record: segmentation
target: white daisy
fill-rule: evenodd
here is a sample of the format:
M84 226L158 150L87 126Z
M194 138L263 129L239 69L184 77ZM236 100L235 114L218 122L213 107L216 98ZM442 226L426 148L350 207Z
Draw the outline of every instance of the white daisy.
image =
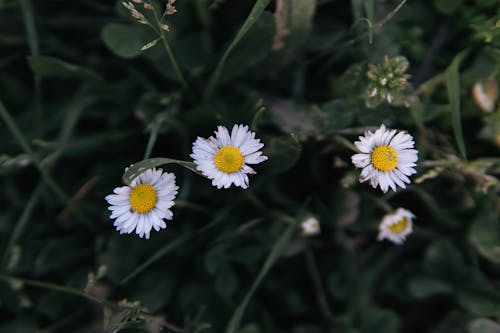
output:
M411 212L407 210L402 208L398 208L394 213L385 215L381 222L379 226L378 240L387 239L396 244L402 244L405 240L408 235L412 233L412 220L415 216Z
M149 239L151 229L158 231L167 227L163 219L172 220L173 214L170 208L174 205L173 201L177 193L178 187L175 182L175 175L172 173L164 173L161 168L157 170L153 168L145 171L140 174L131 182L130 186L125 186L114 188L114 193L104 197L110 205L108 209L112 211L110 218L115 220L114 225L121 234L126 233L130 233L135 229L136 234L143 238Z
M408 176L416 173L415 166L418 159L418 151L414 147L413 137L410 135L401 131L397 134L397 130L387 130L383 124L374 133L367 131L364 136L359 137L360 141L354 143L361 153L352 156L352 162L358 168L363 168L359 178L360 182L370 181L371 186L375 189L378 185L384 193L388 191L389 187L396 192L396 185L406 189L405 183L410 183Z
M230 135L227 128L220 125L215 133L215 138L212 136L207 139L198 137L193 144L193 152L190 156L193 158L198 170L205 176L212 180L212 185L218 188L228 188L233 184L244 189L248 188L249 184L249 179L247 175L257 173L247 164L258 164L268 159L260 150L264 145L259 139L255 139L255 133L250 131L248 126L238 125L234 125Z

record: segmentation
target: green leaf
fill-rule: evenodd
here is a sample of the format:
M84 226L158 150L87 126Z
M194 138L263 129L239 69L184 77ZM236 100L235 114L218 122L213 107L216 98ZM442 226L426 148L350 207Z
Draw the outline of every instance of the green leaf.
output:
M235 47L230 58L226 62L223 72L219 80L221 82L226 82L242 73L247 69L259 63L270 53L272 46L274 34L274 18L272 14L264 12L259 18L248 32L244 39Z
M460 81L459 66L461 61L467 54L469 50L465 50L455 56L452 62L445 71L446 83L447 92L451 108L452 118L452 125L456 142L463 158L467 159L465 143L462 130L460 106Z
M364 107L360 107L358 112L358 116L359 120L363 126L374 126L379 127L381 123L388 121L392 122L394 118L394 114L392 108L385 104L381 104L376 107L372 109L368 109Z
M463 1L464 0L433 0L433 4L436 9L443 14L448 15L452 14L454 12L462 5Z
M490 319L484 318L480 318L478 319L472 320L469 324L468 332L471 333L500 333L500 324Z
M398 318L393 311L372 307L369 307L371 308L362 309L361 322L361 332L380 333L398 333Z
M57 58L45 56L30 56L28 60L33 72L41 77L76 78L96 84L103 84L104 82L101 76L94 71L88 68L66 62Z
M151 158L138 162L127 168L122 177L122 181L126 184L129 185L135 178L148 169L167 164L177 164L186 168L196 173L201 175L199 171L196 169L196 165L192 162L185 161L172 159L168 158Z
M460 290L458 296L458 302L466 309L473 314L484 316L497 316L500 312L500 294L494 289L489 290Z
M409 289L412 294L417 298L426 298L432 296L436 294L447 294L453 292L453 287L446 283L437 279L430 277L420 276L411 279L409 283Z
M350 125L352 121L356 111L355 106L354 106L346 100L342 99L338 99L325 103L321 108L324 113L325 117L325 130L330 133L338 131Z
M300 155L302 148L297 138L294 134L287 135L289 136L275 137L269 140L265 148L265 155L269 157L269 159L265 165L265 170L269 170L273 174L282 173L293 167L296 163Z
M33 5L34 0L19 0L22 9L23 17L24 22L26 30L28 42L31 54L35 56L39 55L39 42L38 35L35 22L35 13Z
M279 239L277 240L270 253L263 265L258 275L242 301L233 313L226 328L226 333L237 333L239 330L240 323L249 302L259 285L281 255L292 234L296 227L296 224L291 224L281 235Z
M467 268L465 265L462 255L455 246L453 246L449 241L444 240L434 242L427 250L425 260L425 266L428 272L432 273L432 274L452 283L462 283L467 280Z
M289 133L293 133L301 139L304 139L309 136L313 136L321 134L321 128L324 120L321 112L317 106L299 102L288 99L282 99L274 102L269 111L270 114L275 123L285 132Z
M143 26L132 25L133 26L116 23L110 23L105 26L101 32L101 38L107 47L118 56L125 58L134 58L141 54L141 48L146 44L158 37L155 36Z
M257 324L251 323L246 325L241 329L239 333L261 333L261 331L258 326Z
M221 269L217 273L215 283L215 290L218 295L225 300L229 301L231 296L233 295L238 285L238 281L235 272L227 265L223 265Z
M494 215L482 214L475 222L469 232L469 238L477 251L489 260L500 265L500 229L498 226L498 221Z
M247 33L257 20L270 2L270 0L257 0L253 7L251 12L238 32L228 47L219 61L217 66L209 80L207 87L204 94L204 100L208 99L213 93L218 80L221 74L225 64L229 56L233 50Z

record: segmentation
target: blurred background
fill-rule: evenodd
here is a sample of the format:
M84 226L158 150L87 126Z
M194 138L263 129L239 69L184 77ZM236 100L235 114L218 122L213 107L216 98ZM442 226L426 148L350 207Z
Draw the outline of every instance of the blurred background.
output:
M500 227L499 223L500 115L497 84L500 77L500 3L496 0L393 1L389 0L237 0L131 1L124 7L120 1L0 0L0 332L179 332L304 333L337 332L357 333L434 332L500 333ZM174 164L163 168L176 174L179 191L167 229L152 233L149 240L116 232L104 197L121 184L125 167L151 156L188 160L193 140L212 135L218 124L231 127L235 124L248 124L265 145L263 149L269 160L256 166L248 189L217 190L209 180ZM413 134L419 154L418 171L407 189L385 194L357 181L360 171L352 166L353 144L365 131L378 128L381 124ZM414 231L403 245L377 241L378 226L384 215L402 206L415 214ZM313 216L321 230L308 234L300 225ZM387 76L390 84L380 83Z

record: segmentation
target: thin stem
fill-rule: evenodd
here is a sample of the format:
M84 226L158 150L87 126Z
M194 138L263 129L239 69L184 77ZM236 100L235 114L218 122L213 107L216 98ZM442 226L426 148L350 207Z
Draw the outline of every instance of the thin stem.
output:
M8 283L21 283L27 285L55 291L78 296L94 302L102 306L106 306L114 308L119 307L115 304L98 298L79 290L64 286L42 281L28 279L15 277L4 275L0 275L0 279ZM167 328L174 332L179 332L177 333L185 332L185 330L163 320L160 325L165 328ZM145 320L154 317L153 315L147 312L139 310L139 314L140 318Z
M158 27L158 31L166 52L169 58L171 64L177 77L181 83L184 89L190 93L190 89L179 66L167 40L165 32L162 28L162 24L155 7L153 4L152 9Z
M64 192L60 186L55 182L46 169L42 167L40 161L32 149L25 137L20 130L12 117L1 101L0 102L0 117L4 120L14 137L25 153L29 154L32 161L42 177L42 178L45 183L52 191L58 198L63 203L66 205L70 205L70 200L68 195ZM91 225L91 222L80 215L82 214L76 214L81 220L90 225Z
M336 135L335 137L335 141L339 143L345 147L353 151L354 152L359 152L359 151L354 144L340 135Z
M334 316L328 303L328 301L325 295L325 291L322 284L320 274L312 251L307 247L304 253L305 255L306 266L309 274L311 278L316 295L317 302L321 312L323 316L330 326L333 326L335 322Z
M389 13L379 22L374 25L374 29L377 29L381 27L391 19L403 6L406 2L408 0L402 0L394 10L393 10Z
M11 234L7 244L3 251L4 251L0 269L0 271L7 270L9 269L8 264L8 259L10 255L12 248L16 243L24 230L31 216L33 211L41 197L43 186L41 182L40 182L32 193L30 198L27 204L18 220L15 224L14 230Z
M4 275L0 275L0 280L4 280L5 282L9 282L20 283L33 286L65 293L74 295L82 297L102 305L106 305L106 301L100 299L85 293L85 292L67 287L47 282L40 281L15 277Z

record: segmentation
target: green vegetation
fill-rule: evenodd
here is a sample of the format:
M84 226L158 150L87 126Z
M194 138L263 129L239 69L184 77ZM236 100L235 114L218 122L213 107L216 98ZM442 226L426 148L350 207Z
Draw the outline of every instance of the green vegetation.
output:
M89 0L65 1L0 0L0 277L0 332L74 332L355 333L500 333L500 100L500 5L498 0L362 0L340 1L316 0L135 0L130 2ZM179 189L167 228L151 234L148 240L116 231L104 196L133 181L140 167L158 167L175 174ZM220 124L230 129L236 124L248 125L264 145L265 161L254 165L248 188L217 189L198 171L190 156L196 137L208 138ZM383 125L412 135L418 152L417 171L407 186L387 193L357 180L362 170L354 167L350 157L359 151L354 142ZM376 237L383 217L401 207L414 213L413 231L400 246ZM320 231L304 231L304 221L310 229L319 221ZM397 227L408 226L405 219Z

